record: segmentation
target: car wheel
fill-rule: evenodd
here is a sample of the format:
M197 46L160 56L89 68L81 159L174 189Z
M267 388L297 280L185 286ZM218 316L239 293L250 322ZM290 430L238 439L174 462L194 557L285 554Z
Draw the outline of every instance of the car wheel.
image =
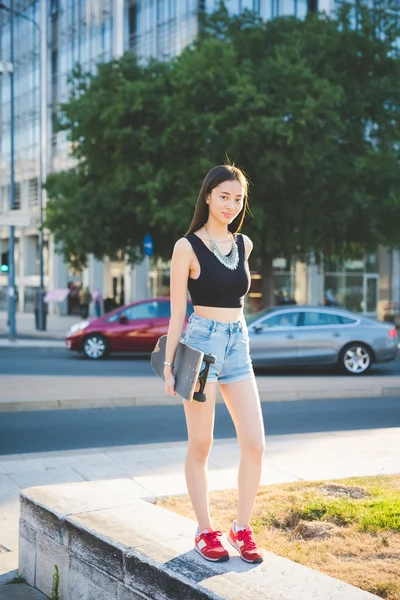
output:
M367 372L371 367L373 360L373 354L371 349L366 344L354 342L345 347L340 354L339 364L342 372L352 375L361 375Z
M84 342L83 350L86 357L93 360L98 360L106 357L109 351L108 343L105 337L100 334L95 333L87 336Z

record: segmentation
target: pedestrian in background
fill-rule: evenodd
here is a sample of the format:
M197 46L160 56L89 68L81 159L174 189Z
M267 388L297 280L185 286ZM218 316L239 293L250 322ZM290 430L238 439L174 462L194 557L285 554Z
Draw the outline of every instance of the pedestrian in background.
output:
M93 298L95 313L96 317L100 317L102 312L102 303L103 301L101 291L97 288L96 287L93 293Z
M89 306L92 300L92 296L91 294L88 285L84 288L82 287L79 293L80 310L82 318L85 319L88 317L89 313Z
M326 290L324 300L324 305L327 306L336 306L340 305L332 290L330 288Z

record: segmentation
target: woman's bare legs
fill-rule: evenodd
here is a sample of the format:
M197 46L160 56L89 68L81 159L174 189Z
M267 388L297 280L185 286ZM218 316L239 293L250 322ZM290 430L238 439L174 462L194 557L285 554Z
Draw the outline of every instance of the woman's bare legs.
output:
M207 383L204 391L207 396L206 402L202 403L195 401L189 403L184 401L185 414L188 433L188 448L185 465L186 482L189 494L198 522L200 532L207 528L212 527L209 511L207 465L209 453L212 445L215 413L216 389L217 383Z
M243 527L249 524L260 480L262 468L262 462L265 446L265 434L260 402L255 379L251 379L229 384L220 385L223 397L234 423L241 452L241 457L238 476L238 501L236 522L238 527Z

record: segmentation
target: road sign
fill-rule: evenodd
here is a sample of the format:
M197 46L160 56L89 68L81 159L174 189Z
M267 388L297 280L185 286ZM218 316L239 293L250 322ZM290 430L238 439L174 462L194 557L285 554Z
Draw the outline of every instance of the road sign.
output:
M31 216L29 213L18 210L13 210L6 213L0 214L0 226L8 226L27 227L31 225Z
M147 256L151 256L153 253L154 246L153 245L153 241L151 235L147 234L146 234L144 238L143 247L144 245L144 251L146 255Z

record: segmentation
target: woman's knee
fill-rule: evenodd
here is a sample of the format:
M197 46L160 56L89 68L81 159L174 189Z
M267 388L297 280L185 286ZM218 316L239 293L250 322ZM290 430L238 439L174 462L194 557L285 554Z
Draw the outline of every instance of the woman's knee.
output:
M188 448L188 455L189 455L199 460L205 460L208 458L213 442L213 438L207 438L203 438L194 440L189 439Z
M253 439L255 438L246 440L240 444L241 454L243 455L250 456L256 460L262 460L264 454L265 448L265 439Z

